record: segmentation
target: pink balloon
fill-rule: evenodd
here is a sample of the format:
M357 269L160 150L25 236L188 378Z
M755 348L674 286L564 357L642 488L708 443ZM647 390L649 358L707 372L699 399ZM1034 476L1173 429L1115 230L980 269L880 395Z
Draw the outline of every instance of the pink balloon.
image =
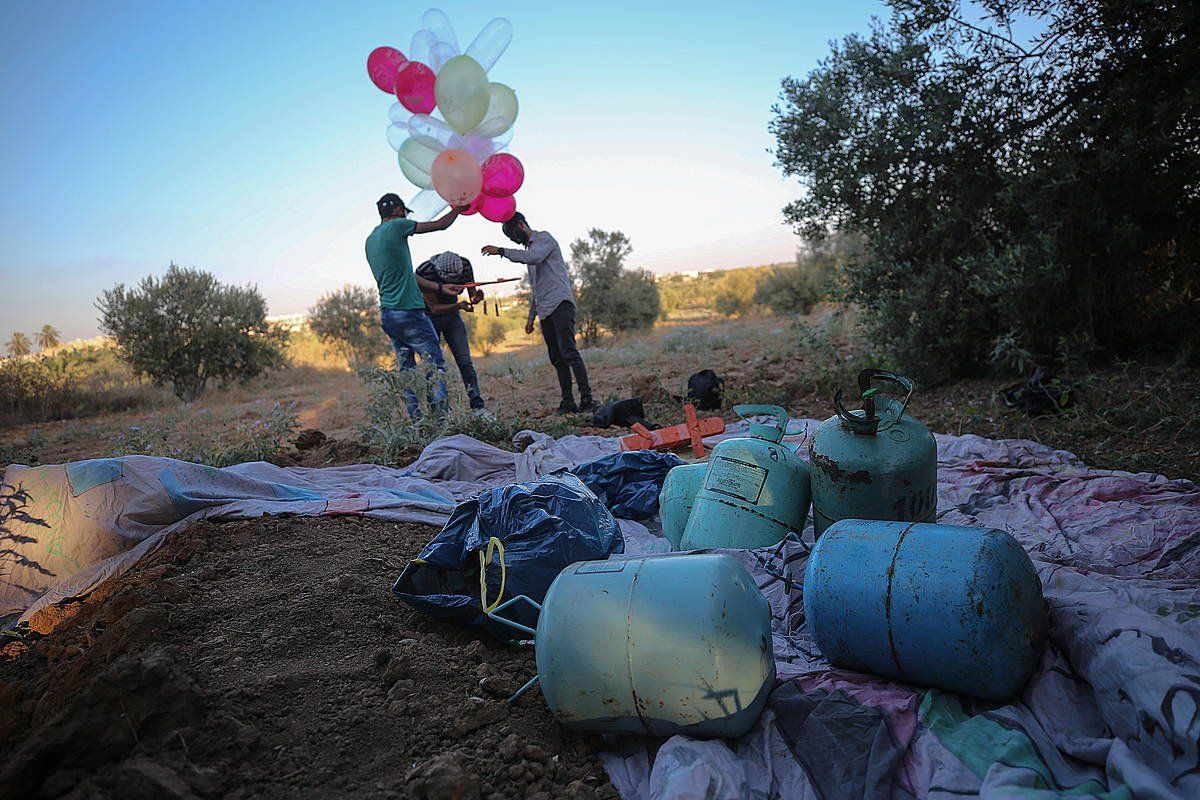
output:
M482 187L482 175L479 164L469 153L458 149L445 149L437 156L432 165L431 176L434 188L443 199L452 206L466 206L479 195Z
M513 155L506 153L498 153L487 158L482 164L483 182L483 194L498 198L508 197L514 194L523 184L524 172L521 162Z
M394 84L394 92L401 104L407 109L415 114L428 114L436 108L435 88L436 76L432 69L423 63L415 61L406 61L398 70Z
M484 194L479 205L479 211L483 217L491 221L503 223L510 219L516 213L516 202L514 196L498 197L491 196Z
M466 209L462 211L462 215L472 215L478 213L480 209L480 204L486 196L480 192L468 205Z
M381 90L389 94L394 94L397 73L401 66L407 62L406 57L398 50L391 47L384 46L374 49L369 55L367 61L368 73L373 83Z

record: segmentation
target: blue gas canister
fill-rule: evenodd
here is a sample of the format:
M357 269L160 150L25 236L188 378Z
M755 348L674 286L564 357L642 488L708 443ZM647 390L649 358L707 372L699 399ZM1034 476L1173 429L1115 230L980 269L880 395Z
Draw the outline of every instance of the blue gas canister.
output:
M1039 662L1047 632L1047 617L1040 581L1027 554L1011 535L999 530L932 524L844 519L827 528L812 550L805 575L804 597L807 628L824 656L836 666L994 700L1007 700L1022 688Z
M673 549L678 550L697 494L702 486L709 465L705 462L676 466L668 472L659 497L659 504L663 536L670 542Z
M840 389L834 399L835 415L820 425L809 443L814 526L817 536L839 519L866 519L934 522L937 510L937 456L935 438L923 424L904 413L915 387L910 379L885 370L867 369L860 371L858 379L863 408L851 412L844 407ZM903 401L886 395L884 391L898 389Z
M540 611L535 636L537 679L554 717L565 727L607 733L631 733L658 736L737 737L746 732L760 715L775 681L770 606L741 562L726 554L674 554L660 556L575 563L562 571L550 587ZM489 614L500 622L504 607L522 598L513 598Z
M788 418L784 408L767 405L738 405L733 410L741 416L766 415L774 417L774 424L750 423L748 436L723 440L713 449L703 485L697 495L680 546L684 550L707 548L754 548L775 545L791 531L803 531L809 508L809 467L789 446L782 444Z

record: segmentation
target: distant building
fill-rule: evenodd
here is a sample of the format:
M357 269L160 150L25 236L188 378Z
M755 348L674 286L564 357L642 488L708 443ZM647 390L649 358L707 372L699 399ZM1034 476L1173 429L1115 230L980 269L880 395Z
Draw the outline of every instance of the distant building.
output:
M275 315L265 317L266 322L287 331L292 332L300 331L308 327L308 315L305 313L295 313L297 314Z

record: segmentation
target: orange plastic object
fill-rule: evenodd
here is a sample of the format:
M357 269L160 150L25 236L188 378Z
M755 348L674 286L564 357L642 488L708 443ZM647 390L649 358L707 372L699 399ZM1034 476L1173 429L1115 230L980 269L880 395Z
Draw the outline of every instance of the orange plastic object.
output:
M633 434L621 438L621 450L625 451L649 449L658 450L673 450L690 444L695 457L702 458L705 454L702 438L725 432L725 421L719 417L698 418L693 404L684 404L685 423L652 431L639 423L632 425Z

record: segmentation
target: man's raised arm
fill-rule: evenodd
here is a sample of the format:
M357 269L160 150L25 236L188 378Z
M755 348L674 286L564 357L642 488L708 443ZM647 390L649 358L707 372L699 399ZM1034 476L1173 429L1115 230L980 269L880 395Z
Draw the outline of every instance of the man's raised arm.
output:
M444 230L449 227L460 214L462 210L456 207L451 210L437 220L429 222L417 222L413 231L414 234L419 234Z
M554 247L553 240L546 236L539 236L529 244L526 249L504 248L499 248L499 254L510 261L527 264L537 264L545 260L551 253Z

